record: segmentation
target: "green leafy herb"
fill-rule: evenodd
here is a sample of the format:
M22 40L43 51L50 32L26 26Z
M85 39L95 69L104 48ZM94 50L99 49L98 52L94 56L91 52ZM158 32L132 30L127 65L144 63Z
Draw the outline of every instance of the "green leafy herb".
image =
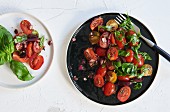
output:
M135 44L139 42L139 37L135 34L133 35L127 36L127 39L131 41L128 41L133 43L131 44Z
M32 33L34 35L39 35L38 31L37 30L33 30Z
M141 89L142 87L142 82L138 82L134 85L134 89L137 90Z
M44 45L44 37L43 35L40 39L40 47L43 47Z
M128 52L124 50L118 50L118 55L121 56L125 56L126 57L130 55L130 52Z
M18 78L19 79L23 81L28 81L33 79L34 78L29 72L27 68L23 63L13 60L10 62L10 67L13 72Z
M128 30L133 29L134 29L134 28L131 21L129 16L127 14L127 18L120 24L120 28L121 27Z
M14 40L15 43L20 43L26 40L27 40L27 35L22 35L24 36L16 36L16 38Z
M101 28L107 31L111 31L112 30L112 26L105 26L99 25L98 28L98 32L100 29Z
M109 52L107 56L108 58L109 60L110 58L110 54Z
M152 60L152 59L149 55L148 53L144 52L139 52L139 54L141 54L144 59L147 60Z
M123 37L124 39L125 33L125 32L121 30L122 31L117 31L113 32L115 33L115 38L120 41L122 41Z
M121 61L117 61L119 62L113 62L113 65L118 69L120 66L121 68Z

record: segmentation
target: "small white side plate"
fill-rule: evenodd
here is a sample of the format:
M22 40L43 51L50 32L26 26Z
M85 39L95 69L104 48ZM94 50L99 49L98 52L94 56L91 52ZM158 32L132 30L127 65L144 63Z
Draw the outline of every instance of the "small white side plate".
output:
M41 54L44 58L44 63L40 69L38 70L32 70L27 63L26 65L29 71L34 77L34 79L30 81L23 81L19 80L11 70L9 64L5 64L0 66L0 86L6 87L9 88L19 88L26 87L35 83L39 80L45 75L49 68L51 64L53 58L53 54L54 50L53 49L53 45L48 46L48 41L52 40L51 36L48 30L42 22L36 18L31 15L24 13L9 13L1 15L0 16L0 25L4 26L12 35L15 35L14 32L15 29L18 29L20 32L21 30L19 25L21 21L25 19L29 21L32 25L34 29L35 29L39 32L40 36L43 36L44 34L45 40L45 44L44 42L45 48L45 52L44 49L41 53Z

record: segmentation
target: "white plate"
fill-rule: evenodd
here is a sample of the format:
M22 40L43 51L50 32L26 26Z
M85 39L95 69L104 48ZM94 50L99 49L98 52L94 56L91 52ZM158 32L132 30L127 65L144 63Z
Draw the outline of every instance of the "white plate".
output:
M42 22L36 18L31 15L24 13L9 13L1 15L0 16L0 25L4 26L13 36L14 34L14 30L17 29L20 31L21 30L19 26L20 22L25 19L29 21L32 25L34 29L35 29L39 32L40 36L44 35L45 37L45 44L44 42L45 48L45 52L44 49L41 53L41 54L44 58L44 63L40 69L38 70L32 70L27 63L26 65L29 71L34 77L35 78L30 81L23 81L19 80L11 70L8 64L1 65L0 68L0 86L6 87L9 88L19 88L26 87L35 83L39 80L45 75L49 68L51 64L53 57L53 45L50 45L49 47L48 42L50 40L52 40L51 36L48 30Z

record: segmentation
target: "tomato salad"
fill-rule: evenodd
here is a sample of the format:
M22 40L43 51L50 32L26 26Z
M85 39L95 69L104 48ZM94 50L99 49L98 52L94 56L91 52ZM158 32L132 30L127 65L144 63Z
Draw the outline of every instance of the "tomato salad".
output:
M137 90L141 88L142 88L142 83L144 75L145 76L151 76L152 74L152 66L148 64L145 63L145 60L151 60L151 58L148 54L148 53L140 51L139 49L141 45L140 38L139 40L140 35L133 30L133 26L129 17L122 23L119 26L117 23L114 19L107 21L106 25L104 25L104 21L102 17L98 17L94 19L90 25L91 32L89 35L89 40L92 45L92 47L88 48L84 51L84 55L88 62L91 68L92 67L97 66L98 68L93 78L94 84L97 88L102 88L103 92L104 95L107 96L116 95L118 100L121 102L123 102L127 101L131 94L131 89L133 86L133 89ZM128 28L125 26L129 25L129 27ZM134 85L132 86L130 88L130 85Z
M28 63L30 67L34 70L38 70L43 65L44 61L44 59L42 55L40 55L41 52L44 48L44 36L40 37L38 31L36 31L28 20L22 20L20 23L20 27L22 30L22 32L18 32L18 30L13 31L17 34L14 37L15 51L13 53L13 59L20 62L24 63Z

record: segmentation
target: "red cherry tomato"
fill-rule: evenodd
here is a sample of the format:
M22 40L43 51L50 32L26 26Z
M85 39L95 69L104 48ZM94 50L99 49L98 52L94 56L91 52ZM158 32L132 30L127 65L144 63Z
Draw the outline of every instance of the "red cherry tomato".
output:
M27 52L27 56L29 59L32 55L33 53L32 46L33 48L33 44L34 43L30 42L27 47L26 54Z
M138 42L137 41L134 45L131 41L129 44L129 46L133 47L131 46L136 46L140 43Z
M110 33L109 38L111 42L111 44L115 44L114 45L116 44L114 34L112 33Z
M103 23L103 18L99 17L97 18L95 18L90 25L91 30L93 30L100 25L104 24Z
M144 59L141 54L138 54L138 60L134 57L132 62L136 65L138 65L138 67L142 67L144 64Z
M112 61L117 59L118 57L118 51L116 47L110 47L107 52L107 54L108 58Z
M43 56L39 55L34 58L35 55L38 55L34 53L33 56L34 54L34 56L30 58L29 64L32 69L37 70L43 65L44 61L44 60Z
M34 30L30 29L31 23L27 20L22 20L20 24L20 26L23 32L28 35L32 33L32 31Z
M125 86L123 87L122 87L119 91L117 95L118 100L122 102L123 102L127 101L131 94L131 88L129 86Z
M107 61L106 63L107 69L112 70L116 69L115 68L115 66L114 66L112 61Z
M89 65L92 67L97 60L97 57L92 48L88 48L84 51L84 55L89 62Z
M110 82L107 82L104 86L104 94L105 96L109 96L116 93L116 88L114 84Z
M98 74L94 76L94 85L97 87L102 87L104 84L104 78L99 74Z
M40 53L42 49L39 44L38 42L34 42L33 45L33 51L36 53Z
M107 70L106 66L100 66L97 70L97 74L100 74L101 76L105 76L107 71Z
M123 36L122 40L118 40L117 38L116 41L115 39L116 43L120 49L123 49L126 43L126 40Z
M129 36L136 35L136 32L132 30L129 30L126 34L127 39L128 37ZM134 43L130 42L129 45L130 46L137 46L139 42Z
M109 32L104 32L100 37L99 42L99 46L103 48L107 48L109 46L108 42Z
M96 49L96 54L99 56L106 56L106 49L99 47Z
M130 80L129 76L117 76L118 80L123 81L129 81Z
M20 57L17 52L14 52L13 55L13 60L15 60L23 63L28 62L29 58L25 57L26 58L20 58Z
M127 52L130 52L130 55L126 57L125 56L126 62L131 63L133 61L134 53L131 49L128 49Z

